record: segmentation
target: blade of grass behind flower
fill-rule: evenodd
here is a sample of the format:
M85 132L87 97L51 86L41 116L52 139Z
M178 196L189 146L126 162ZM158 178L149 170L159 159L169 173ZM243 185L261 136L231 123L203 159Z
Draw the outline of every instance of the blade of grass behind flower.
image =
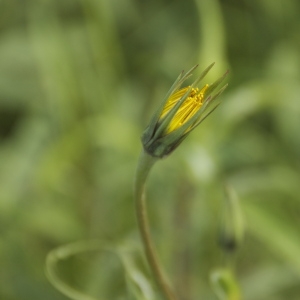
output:
M127 251L121 251L119 253L121 261L122 261L125 272L127 287L130 299L132 298L138 300L152 300L156 299L150 280L146 277L140 268L138 267L133 254Z
M280 257L285 261L289 262L293 267L300 275L300 240L299 233L297 228L291 226L279 218L269 213L264 209L252 204L248 203L244 205L244 209L247 214L248 218L248 230L255 236L264 244L275 254Z
M219 300L239 300L241 299L239 287L234 275L230 270L226 269L220 269L212 272L211 275L210 279L212 284L213 289Z
M98 241L91 241L89 242L79 242L72 244L65 245L57 248L53 250L47 255L46 262L46 274L49 280L54 287L63 294L68 297L74 300L98 300L77 290L70 286L61 279L57 271L57 266L60 261L69 258L69 257L83 252L97 249L101 246Z

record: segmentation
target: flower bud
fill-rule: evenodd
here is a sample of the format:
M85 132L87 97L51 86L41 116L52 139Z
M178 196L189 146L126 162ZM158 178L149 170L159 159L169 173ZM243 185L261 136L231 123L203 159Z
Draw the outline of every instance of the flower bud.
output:
M222 218L220 234L219 238L220 246L224 252L232 253L235 252L240 245L243 240L244 234L244 224L241 209L239 204L239 200L235 192L231 186L225 185L225 196L223 208L222 213Z
M188 134L204 120L220 103L215 101L218 96L222 93L227 86L227 84L222 87L217 93L212 94L228 73L227 72L211 85L205 84L199 90L198 85L213 66L214 63L205 69L192 85L181 88L182 83L189 78L197 67L197 65L187 72L182 72L172 86L161 105L152 118L151 122L142 135L142 143L145 151L151 156L161 158L169 154L178 147L181 142L186 138Z

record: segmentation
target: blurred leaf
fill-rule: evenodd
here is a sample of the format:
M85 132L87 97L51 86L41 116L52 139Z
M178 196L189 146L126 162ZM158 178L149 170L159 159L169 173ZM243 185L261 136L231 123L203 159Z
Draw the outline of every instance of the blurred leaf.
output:
M254 269L251 273L246 275L241 282L241 286L245 299L246 300L274 299L274 297L279 296L289 289L293 289L299 285L299 274L293 271L290 267L285 266L275 266L271 264L264 266L260 266Z
M151 282L143 273L138 267L135 262L134 257L132 257L132 253L121 251L119 253L124 266L128 287L129 295L131 295L130 299L136 299L152 300L156 299L154 292L152 288Z
M123 271L126 278L128 293L130 299L136 299L153 300L155 295L150 282L137 265L136 253L126 247L126 249L123 247L119 249L116 247L109 246L105 243L95 240L89 240L61 246L53 250L47 255L46 264L46 271L48 278L55 288L68 297L75 300L92 300L99 299L80 291L68 283L61 273L59 266L63 262L73 257L94 252L109 252L114 255L114 260L119 260L120 259L124 268ZM97 281L97 291L101 285L103 289L109 286L113 288L116 283L116 273L110 278L109 273L104 264L108 262L101 260L97 262L97 258L92 258L91 265L92 263L91 270L96 277L100 277ZM110 282L105 282L106 287L102 286L104 282L100 282L101 275L102 271L107 277L114 281ZM96 292L91 280L90 282L87 282L88 290ZM87 260L83 262L87 264ZM121 293L120 289L117 293ZM77 270L80 274L80 269Z
M227 185L225 187L225 198L224 203L222 207L222 218L220 232L220 244L223 251L228 252L235 252L242 242L244 235L244 223L240 206L238 197L234 189L231 186Z
M290 224L271 214L265 209L260 208L257 204L249 203L245 203L244 208L247 214L249 231L257 237L263 245L264 244L272 252L282 259L282 260L287 262L300 273L300 241L298 229L292 224Z
M67 259L71 256L79 254L82 252L99 250L103 247L99 241L90 241L86 242L78 242L74 244L70 244L62 246L53 250L47 255L46 262L46 273L49 280L57 290L58 290L66 296L72 299L77 300L96 300L95 298L79 291L65 283L60 277L57 271L57 266L60 261Z
M210 277L213 288L216 295L217 295L220 300L240 300L241 298L238 284L232 272L228 269L220 269L212 272Z

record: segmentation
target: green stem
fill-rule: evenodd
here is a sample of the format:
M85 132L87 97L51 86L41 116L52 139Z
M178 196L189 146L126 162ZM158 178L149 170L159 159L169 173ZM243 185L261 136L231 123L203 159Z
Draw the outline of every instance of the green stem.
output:
M156 280L164 295L167 300L176 300L176 297L171 289L168 284L158 260L153 243L151 237L148 219L147 215L146 202L144 190L146 180L149 173L152 167L157 160L157 159L147 154L143 151L140 156L137 168L136 173L134 188L135 196L136 212L140 234L142 239L143 244L146 257Z

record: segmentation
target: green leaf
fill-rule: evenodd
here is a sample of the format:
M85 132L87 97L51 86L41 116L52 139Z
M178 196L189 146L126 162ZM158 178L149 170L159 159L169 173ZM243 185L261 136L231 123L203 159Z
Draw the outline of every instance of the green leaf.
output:
M214 271L213 271L210 278L212 285L213 289L219 300L239 300L241 299L239 287L234 275L229 269L219 269Z
M130 299L147 300L152 300L156 299L155 294L150 281L141 269L137 264L136 257L134 257L132 252L127 251L119 252L125 271L128 290Z

